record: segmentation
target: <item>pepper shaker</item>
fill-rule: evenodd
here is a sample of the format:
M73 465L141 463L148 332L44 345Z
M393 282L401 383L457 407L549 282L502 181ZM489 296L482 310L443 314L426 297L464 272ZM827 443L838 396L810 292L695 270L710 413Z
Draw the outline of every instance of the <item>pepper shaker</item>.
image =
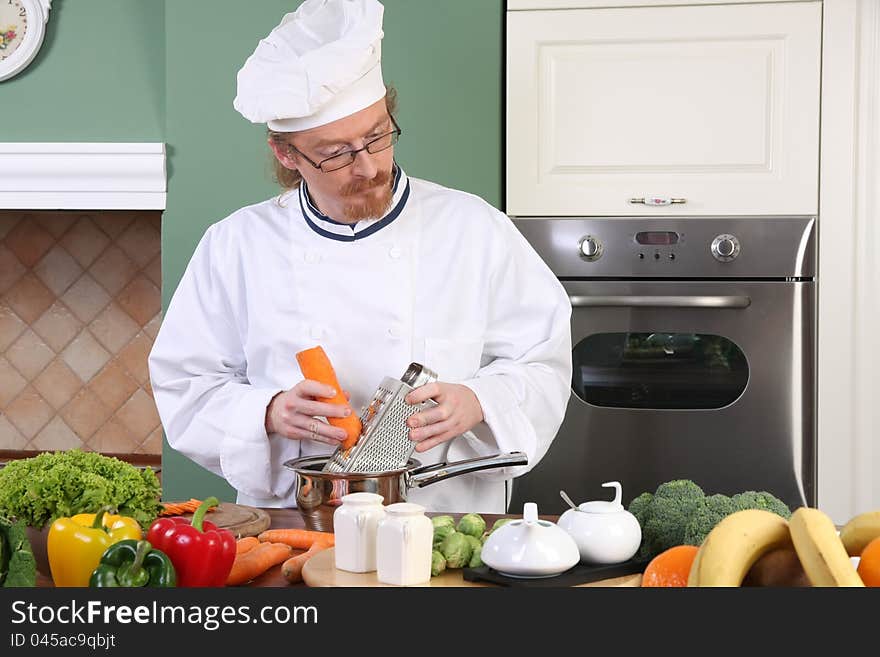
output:
M423 584L430 582L433 532L432 522L424 513L425 507L412 503L395 503L386 507L386 516L379 521L377 533L377 578L382 583L403 586Z
M341 498L342 504L335 510L333 520L335 536L335 565L337 569L358 573L372 572L376 570L376 546L378 521L385 515L385 509L382 505L384 497L375 493L359 492L345 495Z

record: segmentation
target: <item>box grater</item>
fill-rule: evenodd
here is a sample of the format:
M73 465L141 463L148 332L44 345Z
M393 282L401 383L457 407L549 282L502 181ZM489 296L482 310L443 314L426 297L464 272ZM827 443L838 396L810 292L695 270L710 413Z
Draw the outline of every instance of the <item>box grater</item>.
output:
M417 387L437 380L437 373L418 363L411 363L400 380L385 376L371 401L364 409L360 416L363 427L358 441L348 450L339 447L327 461L322 471L342 473L353 472L364 473L387 472L405 467L417 444L410 439L407 420L416 413L433 407L438 404L430 399L416 405L410 405L405 400L406 396Z

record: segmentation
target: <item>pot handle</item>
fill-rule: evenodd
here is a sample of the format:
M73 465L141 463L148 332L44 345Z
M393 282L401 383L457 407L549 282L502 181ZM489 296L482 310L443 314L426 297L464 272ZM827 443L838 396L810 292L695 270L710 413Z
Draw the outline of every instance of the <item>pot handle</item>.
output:
M405 482L406 488L421 488L458 475L489 469L510 466L528 464L528 458L524 452L511 452L485 457L479 457L458 461L451 463L443 462L421 467L405 473Z

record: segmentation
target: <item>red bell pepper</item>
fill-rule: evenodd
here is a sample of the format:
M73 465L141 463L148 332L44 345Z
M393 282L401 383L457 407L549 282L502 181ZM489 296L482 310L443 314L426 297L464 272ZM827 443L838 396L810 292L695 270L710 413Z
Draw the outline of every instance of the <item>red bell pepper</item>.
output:
M146 540L150 542L154 548L166 554L174 565L180 587L205 587L224 586L231 570L236 553L236 539L231 531L219 527L203 519L209 508L220 503L216 497L209 497L199 507L193 515L191 522L179 517L161 518L154 521L149 528Z

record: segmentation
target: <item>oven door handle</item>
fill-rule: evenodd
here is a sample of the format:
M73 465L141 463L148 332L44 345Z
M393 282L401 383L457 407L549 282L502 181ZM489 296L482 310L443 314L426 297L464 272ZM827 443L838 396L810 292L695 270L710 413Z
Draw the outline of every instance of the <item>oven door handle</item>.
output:
M750 296L658 296L622 295L569 295L572 307L632 307L649 308L653 307L666 308L725 308L738 309L747 308L751 302Z

